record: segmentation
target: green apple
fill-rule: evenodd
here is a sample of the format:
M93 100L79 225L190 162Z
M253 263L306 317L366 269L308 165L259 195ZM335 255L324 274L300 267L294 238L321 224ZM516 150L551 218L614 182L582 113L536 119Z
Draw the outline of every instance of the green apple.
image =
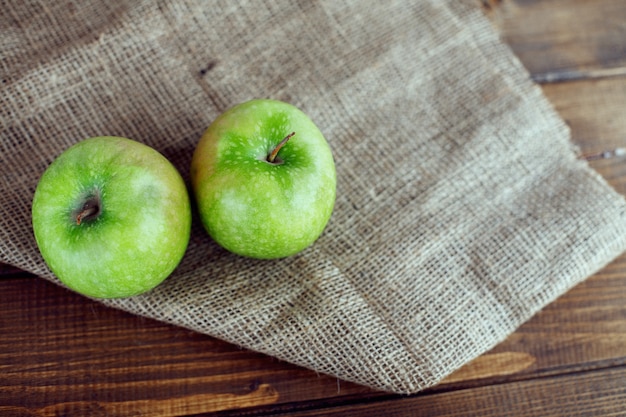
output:
M272 100L252 100L233 107L218 117L208 128L201 138L193 155L191 166L191 181L202 223L212 238L225 249L242 256L264 259L282 258L298 253L309 246L321 235L331 216L335 201L336 183L335 167L330 147L320 131L307 115L288 103Z
M53 273L68 287L84 295L96 298L113 298L133 296L151 290L171 274L182 258L189 242L191 223L190 199L184 181L174 166L162 155L151 147L129 139L117 137L97 137L84 140L67 149L46 169L37 186L32 203L32 219L34 235L42 256Z

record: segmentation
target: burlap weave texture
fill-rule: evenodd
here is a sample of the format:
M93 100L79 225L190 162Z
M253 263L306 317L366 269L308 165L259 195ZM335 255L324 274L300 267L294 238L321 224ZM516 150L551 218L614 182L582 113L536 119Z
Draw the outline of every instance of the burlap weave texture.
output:
M310 115L328 139L336 158L338 181L336 209L325 233L312 247L291 258L259 262L229 254L212 242L195 218L189 250L177 271L161 286L146 295L105 303L114 307L193 329L318 371L383 390L408 393L426 388L498 343L541 308L626 250L626 202L583 162L576 160L566 127L472 1L459 0L308 2L213 2L87 1L82 3L41 1L10 2L0 13L0 259L56 282L39 255L30 228L30 202L39 176L56 156L76 141L96 135L123 135L155 147L174 163L187 181L192 152L205 127L224 109L247 99L267 97L291 102Z

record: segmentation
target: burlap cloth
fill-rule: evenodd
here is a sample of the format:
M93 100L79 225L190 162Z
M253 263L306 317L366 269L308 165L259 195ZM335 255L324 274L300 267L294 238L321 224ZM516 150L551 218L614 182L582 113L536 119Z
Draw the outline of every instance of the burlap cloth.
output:
M503 45L474 1L446 0L399 1L257 2L171 2L90 0L85 2L12 1L0 9L0 121L1 127L0 260L55 281L39 255L31 230L30 203L38 178L49 163L67 146L92 135L121 135L149 144L171 160L187 180L191 154L203 130L224 109L246 99L268 97L288 101L308 113L329 139L337 162L338 186L335 212L324 234L313 246L297 256L277 261L255 261L231 255L212 242L195 218L189 250L177 271L159 288L141 297L105 302L110 306L192 329L315 370L382 390L409 393L428 387L499 342L548 303L608 263L626 248L626 202L576 156L567 129L510 51Z

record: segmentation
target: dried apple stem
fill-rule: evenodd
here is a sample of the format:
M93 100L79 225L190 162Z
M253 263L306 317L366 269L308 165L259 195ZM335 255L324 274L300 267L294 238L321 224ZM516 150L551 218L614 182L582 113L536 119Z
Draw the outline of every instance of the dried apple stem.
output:
M269 154L267 158L267 162L272 163L274 163L276 158L279 151L289 140L289 139L295 135L295 132L292 132L279 142L276 146Z
M99 202L96 198L92 198L87 200L79 212L75 216L77 226L82 224L81 223L85 220L91 219L98 216L100 212Z

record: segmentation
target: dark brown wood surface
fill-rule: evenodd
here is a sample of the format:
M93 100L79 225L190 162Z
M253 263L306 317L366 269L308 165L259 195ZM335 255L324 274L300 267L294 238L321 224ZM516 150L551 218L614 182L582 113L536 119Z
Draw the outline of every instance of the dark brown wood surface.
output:
M413 396L401 396L378 392L273 359L203 335L105 307L9 266L0 264L0 416L168 416L213 414L227 416L271 415L494 416L626 416L626 255L621 256L601 271L548 306L502 343L435 387ZM572 139L586 155L626 146L626 1L620 0L485 0L477 1L571 128ZM626 195L626 157L595 160L590 163L621 194Z

